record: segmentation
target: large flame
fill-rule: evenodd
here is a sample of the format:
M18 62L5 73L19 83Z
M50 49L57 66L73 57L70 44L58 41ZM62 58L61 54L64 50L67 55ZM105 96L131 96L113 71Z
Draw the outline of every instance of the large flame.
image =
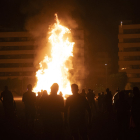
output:
M70 36L70 32L71 33L69 29L61 25L58 19L57 14L55 14L56 18L56 22L50 29L52 30L49 32L50 36L48 39L51 45L51 57L48 57L48 55L45 56L44 61L43 59L40 63L40 69L36 72L37 82L37 83L33 90L36 93L41 91L42 90L47 90L48 93L50 93L50 88L53 83L58 83L59 87L59 92L61 91L64 98L65 98L66 95L70 95L71 93L71 88L70 86L71 84L68 78L69 74L69 70L72 69L72 60L69 58L73 56L73 50L74 42L70 42L68 37L68 33ZM47 68L43 68L44 64L48 65L47 66Z

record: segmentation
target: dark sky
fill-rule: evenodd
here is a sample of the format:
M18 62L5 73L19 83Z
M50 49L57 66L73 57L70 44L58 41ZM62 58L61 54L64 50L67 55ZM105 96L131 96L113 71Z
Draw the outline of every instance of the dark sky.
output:
M23 28L27 20L31 18L32 16L37 15L39 14L41 10L45 7L48 11L46 12L50 13L55 11L59 13L64 13L65 10L70 9L70 13L72 18L78 22L76 23L81 24L81 25L85 30L87 35L87 39L89 43L90 55L92 56L94 52L94 50L99 50L106 51L110 52L112 58L114 58L114 61L117 61L117 53L118 49L117 45L118 41L118 26L121 20L131 20L135 23L140 23L140 14L139 1L133 0L134 1L124 0L73 0L69 1L61 0L54 0L48 1L44 0L5 0L1 0L0 3L0 25L1 27L20 28L18 29ZM46 16L49 15L48 13Z

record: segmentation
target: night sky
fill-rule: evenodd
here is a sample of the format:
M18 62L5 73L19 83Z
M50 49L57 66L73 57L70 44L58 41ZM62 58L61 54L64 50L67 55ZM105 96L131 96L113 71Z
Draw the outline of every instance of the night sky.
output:
M133 0L135 1L123 0L87 0L73 0L69 1L61 0L53 0L49 1L37 0L1 0L0 3L0 28L15 28L19 30L26 29L26 25L27 21L31 19L37 15L45 15L49 24L53 17L54 12L57 12L60 17L64 18L67 13L72 19L76 21L80 28L84 28L86 35L86 41L88 42L87 46L89 50L90 50L87 55L89 55L91 59L95 51L105 51L109 52L111 57L116 64L115 66L117 69L117 64L118 56L117 58L118 48L118 26L121 20L131 20L135 23L140 23L140 14L139 1Z

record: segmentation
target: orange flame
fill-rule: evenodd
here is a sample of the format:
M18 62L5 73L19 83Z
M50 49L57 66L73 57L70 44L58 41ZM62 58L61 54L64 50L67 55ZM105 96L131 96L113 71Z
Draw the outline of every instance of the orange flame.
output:
M42 90L47 90L48 93L50 93L50 88L53 83L58 83L59 85L59 92L61 91L63 95L64 99L66 95L71 95L71 88L70 86L71 84L68 78L69 74L68 72L70 68L71 70L72 68L72 60L69 58L73 56L73 50L74 42L70 42L68 37L68 33L70 36L70 32L71 33L69 29L61 25L60 24L57 14L55 14L56 18L56 22L52 27L50 33L49 31L50 36L48 39L51 44L52 48L51 49L51 58L46 55L44 59L39 63L40 65L40 69L36 72L37 82L37 83L33 90L36 93L41 91ZM42 67L44 66L44 62L47 66L47 68ZM66 39L63 38L67 35ZM69 64L69 65L67 64L68 62Z

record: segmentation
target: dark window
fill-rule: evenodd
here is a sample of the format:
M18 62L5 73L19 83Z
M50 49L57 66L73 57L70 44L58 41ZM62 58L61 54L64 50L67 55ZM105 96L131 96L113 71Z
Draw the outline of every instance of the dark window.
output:
M0 38L0 42L5 42L5 38Z
M32 38L26 37L7 37L3 38L0 38L0 42L21 42L34 40Z
M27 37L22 37L18 39L20 40L18 41L27 41Z
M131 47L129 48L124 48L123 51L126 52L136 51L140 51L140 47Z
M128 77L133 78L139 78L140 77L140 73L133 73L131 74L127 74Z
M140 69L140 65L131 65L130 67L133 69Z
M34 58L34 54L23 54L19 55L0 55L0 59L29 59Z
M33 63L0 63L0 68L6 68L19 67L33 67Z
M127 74L128 77L132 78L136 77L136 74Z
M128 61L139 60L140 60L140 56L124 56L124 60Z
M20 63L20 67L33 67L33 63Z
M139 72L137 75L136 73L136 77L139 78L140 76Z
M0 50L6 51L7 49L7 51L10 50L33 50L37 48L37 46L0 46Z
M0 77L3 76L34 76L35 74L35 72L30 72L32 71L28 72L0 72Z
M140 38L124 38L123 41L125 43L131 43L140 42Z
M5 76L5 72L0 72L0 76Z
M33 72L23 72L23 75L30 76L32 76Z
M140 29L124 29L123 32L123 34L140 34Z

